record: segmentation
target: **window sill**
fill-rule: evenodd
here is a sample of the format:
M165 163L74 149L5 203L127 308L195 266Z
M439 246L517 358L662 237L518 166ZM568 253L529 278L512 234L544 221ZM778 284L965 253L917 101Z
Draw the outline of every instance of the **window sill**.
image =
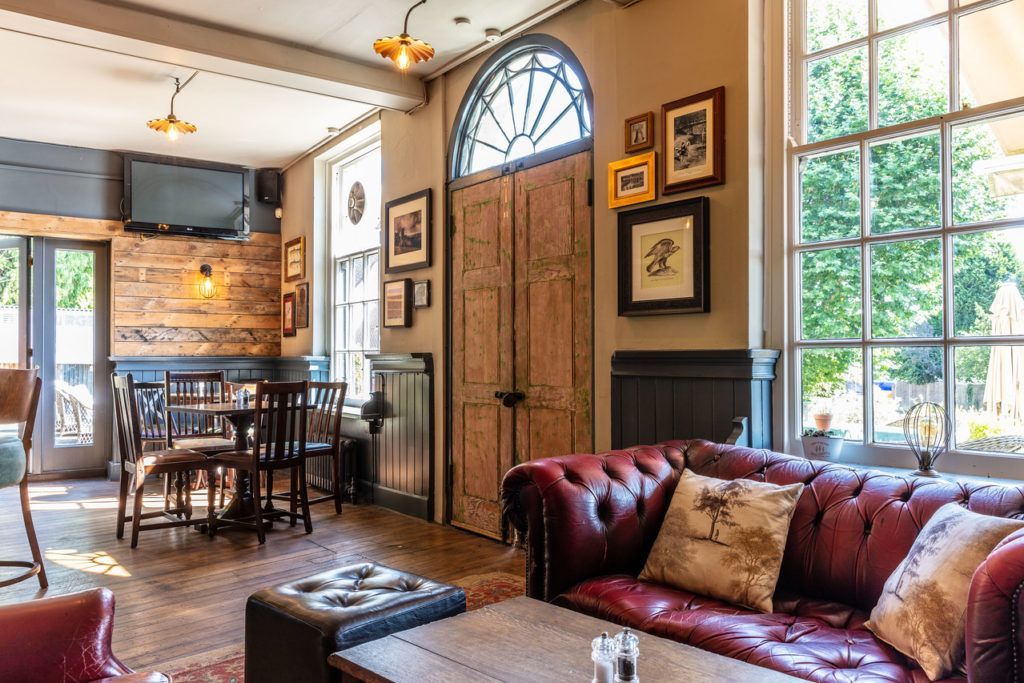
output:
M1024 457L1010 454L990 454L959 452L943 453L937 463L937 470L945 480L1019 485L1024 478ZM891 474L908 475L917 469L915 458L907 447L868 445L846 442L838 459L808 458L816 461L833 463L858 468L879 470ZM791 451L802 455L802 448L798 438Z

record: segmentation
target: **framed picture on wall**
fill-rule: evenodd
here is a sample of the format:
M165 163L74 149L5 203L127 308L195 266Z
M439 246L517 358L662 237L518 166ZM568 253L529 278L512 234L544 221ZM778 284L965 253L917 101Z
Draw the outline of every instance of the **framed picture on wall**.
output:
M725 86L664 104L662 110L663 159L662 164L662 194L669 194L725 183Z
M384 251L385 255L385 273L390 274L429 267L431 263L431 233L432 199L431 188L385 203Z
M282 336L289 337L296 335L295 318L296 313L295 300L295 293L291 292L282 295Z
M698 197L666 204L619 213L619 316L701 313L710 311L710 289L709 242L710 230L709 201L707 197Z
M400 327L410 327L412 323L412 279L407 278L403 279L383 282L383 326L387 328Z
M305 279L305 245L303 235L287 242L284 248L284 261L285 281L293 281Z
M309 283L302 283L296 286L295 293L295 328L306 328L310 325L308 317L309 313Z
M431 306L431 284L429 280L422 280L413 282L413 306L416 308L424 308Z
M608 169L608 208L615 208L654 200L656 196L655 163L655 152L648 153L609 163Z
M628 155L654 146L654 133L655 117L654 112L648 112L625 120L625 151Z

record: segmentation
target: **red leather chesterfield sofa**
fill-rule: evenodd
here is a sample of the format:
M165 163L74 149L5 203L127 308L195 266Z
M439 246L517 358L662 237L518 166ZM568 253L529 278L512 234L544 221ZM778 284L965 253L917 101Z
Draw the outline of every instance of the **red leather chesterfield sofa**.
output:
M15 683L100 683L116 679L120 683L167 683L168 679L160 673L136 673L121 663L111 651L114 610L114 595L108 588L97 588L74 594L20 603L0 607L0 681Z
M1024 491L1019 487L896 476L759 450L702 441L673 441L597 455L575 455L537 460L514 467L503 479L504 522L518 533L527 548L527 593L532 597L741 660L813 681L927 681L921 669L863 627L887 578L905 556L921 528L941 505L955 501L978 513L1024 518ZM699 474L724 479L745 478L779 484L806 483L793 518L772 614L764 614L662 585L637 580L684 465ZM1024 681L1024 533L1006 538L973 576L966 626L966 664L968 681Z

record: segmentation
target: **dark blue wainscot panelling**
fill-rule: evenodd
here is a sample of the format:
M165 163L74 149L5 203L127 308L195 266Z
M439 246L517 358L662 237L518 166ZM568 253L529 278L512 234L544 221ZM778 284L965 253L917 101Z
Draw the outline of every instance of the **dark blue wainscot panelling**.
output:
M733 417L748 417L748 427L738 444L759 448L772 448L772 383L779 351L766 349L739 349L733 350L658 351L615 351L612 360L612 448L621 448L641 444L651 444L670 439L702 438L725 443L734 428Z

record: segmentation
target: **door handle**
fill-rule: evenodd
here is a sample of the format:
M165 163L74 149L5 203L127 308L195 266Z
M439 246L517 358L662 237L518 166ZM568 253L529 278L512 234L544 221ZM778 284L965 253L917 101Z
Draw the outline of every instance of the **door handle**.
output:
M500 399L503 406L507 408L512 408L520 401L524 400L526 397L524 393L520 391L514 391L508 392L500 391L496 391L494 395L496 399Z

